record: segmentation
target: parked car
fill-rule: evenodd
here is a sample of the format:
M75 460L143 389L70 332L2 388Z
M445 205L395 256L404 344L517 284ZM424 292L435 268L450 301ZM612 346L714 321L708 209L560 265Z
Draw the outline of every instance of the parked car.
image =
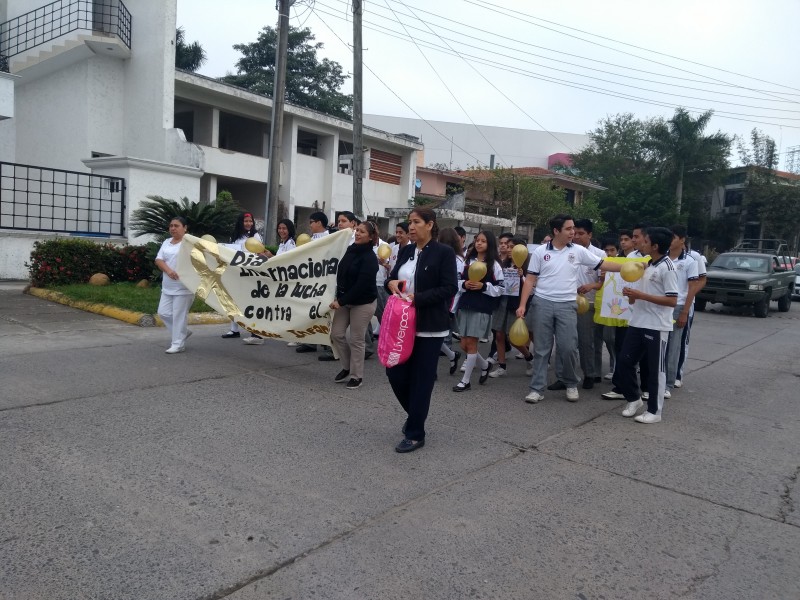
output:
M763 318L768 315L770 301L777 301L779 311L786 312L790 310L792 299L796 289L797 272L790 268L790 263L779 259L779 255L754 251L749 249L745 251L737 251L720 254L709 267L707 275L707 284L696 296L695 310L704 311L708 302L719 302L726 306L752 305L756 317Z

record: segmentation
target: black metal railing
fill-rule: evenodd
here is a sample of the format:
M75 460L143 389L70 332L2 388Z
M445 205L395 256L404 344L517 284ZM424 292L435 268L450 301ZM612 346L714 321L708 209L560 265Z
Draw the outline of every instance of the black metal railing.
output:
M125 179L12 163L0 162L0 229L30 230L99 236L121 236L124 232L125 200Z
M121 0L57 0L53 2L0 24L0 55L8 59L74 31L79 30L86 30L108 36L116 36L130 49L132 22L130 13Z

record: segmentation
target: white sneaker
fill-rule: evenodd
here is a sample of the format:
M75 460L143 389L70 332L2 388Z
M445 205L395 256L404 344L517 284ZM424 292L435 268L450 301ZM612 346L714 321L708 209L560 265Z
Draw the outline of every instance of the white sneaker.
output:
M252 337L252 336L242 340L244 344L251 345L260 345L264 343L264 339L262 338Z
M489 341L489 339L487 338L479 338L479 342L482 343L488 343Z
M526 376L531 376L533 373L533 360L529 360L531 361L527 361L526 370L525 372Z
M295 347L299 346L299 343L297 342L289 342L288 344L287 342L287 347Z
M486 361L487 361L489 365L493 365L497 364L496 354L493 354L493 355L487 358Z
M636 416L634 420L640 423L651 424L658 423L662 420L660 415L653 414L649 412L645 412L640 415Z
M488 376L492 378L496 378L504 376L508 373L506 369L499 366L497 366L494 370L490 372Z
M606 392L601 395L602 398L606 400L617 400L625 398L624 394L617 392L613 391Z
M462 367L461 365L460 370L462 372L464 372L466 371L466 367L465 364L462 363Z
M174 354L181 353L185 351L185 347L183 346L175 346L173 345L165 351L165 353L170 354Z
M536 404L545 397L537 391L531 391L525 398L525 403Z
M671 393L669 390L665 390L663 397L664 399L668 399L671 398Z
M622 412L622 416L627 417L631 417L635 416L638 411L642 408L643 404L642 400L640 399L633 402L628 402Z
M524 359L524 355L518 350L515 347L512 351L512 355L513 355L515 359Z
M577 387L568 387L566 390L566 399L571 402L577 402L579 399L579 395Z
M613 379L613 372L610 372L606 374L605 373L604 378L605 380L609 380L609 381Z
M649 392L644 392L641 394L641 398L644 400L648 400L649 398Z
M674 387L677 388L681 388L682 386L682 380L679 380L679 379L674 382Z

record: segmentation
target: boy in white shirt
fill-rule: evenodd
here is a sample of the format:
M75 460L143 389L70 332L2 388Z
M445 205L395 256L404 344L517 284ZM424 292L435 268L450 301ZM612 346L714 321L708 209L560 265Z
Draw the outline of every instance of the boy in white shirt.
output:
M634 417L637 422L649 424L661 422L661 418L666 384L666 352L669 333L672 329L672 314L678 298L678 287L675 267L668 255L673 236L671 230L661 227L652 227L647 229L639 250L651 258L637 287L623 287L623 293L629 300L631 307L631 316L622 349L618 356L613 382L627 400L627 404L621 414L626 417ZM643 405L636 375L636 366L643 357L647 362L649 372L647 412L636 416Z

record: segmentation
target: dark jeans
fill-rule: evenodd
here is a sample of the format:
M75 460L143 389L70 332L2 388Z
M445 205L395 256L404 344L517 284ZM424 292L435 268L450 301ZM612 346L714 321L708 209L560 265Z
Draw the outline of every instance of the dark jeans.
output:
M666 356L668 332L632 327L628 327L623 346L617 357L617 364L613 379L614 386L624 394L627 401L632 402L640 399L640 391L636 376L636 364L647 363L650 376L648 383L648 412L660 415L663 405L663 397L666 386Z
M649 383L649 367L647 359L643 357L639 362L640 391L648 391ZM629 327L617 327L614 345L617 357L622 351ZM612 379L613 391L622 393L622 390L615 384L616 378ZM616 364L615 366L615 374L616 372Z
M411 355L406 363L387 369L387 375L394 393L404 410L408 414L405 437L416 441L425 439L425 431L424 426L429 410L432 391L435 383L440 350L444 337L416 337Z

